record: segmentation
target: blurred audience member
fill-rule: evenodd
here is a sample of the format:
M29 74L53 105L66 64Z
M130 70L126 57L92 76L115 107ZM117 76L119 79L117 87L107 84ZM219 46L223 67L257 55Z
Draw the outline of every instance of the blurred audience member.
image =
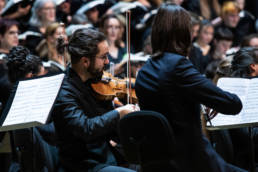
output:
M19 44L18 35L19 34L18 23L16 21L7 19L0 19L0 54L8 54L10 49L13 47L18 45Z
M191 31L192 35L191 33L192 39L191 37L192 41L196 41L195 40L197 37L200 29L201 23L201 17L194 13L190 12L191 18Z
M32 15L29 21L30 26L28 30L38 33L42 34L43 35L46 31L47 26L56 21L56 9L55 4L53 0L36 0L33 5L32 10ZM34 54L35 52L35 48L43 38L42 36L27 36L26 42L25 46L30 49Z
M121 47L121 26L122 28L121 23L117 17L117 16L110 14L112 15L107 15L102 18L100 26L101 31L106 35L109 46L109 53L108 57L110 62L110 66L113 67L112 64L113 63L114 65L119 63L122 61L123 57L126 52L125 48ZM114 66L114 67L114 73L116 76L117 72L116 66Z
M199 36L198 34L197 39L195 43L194 42L194 46L199 47L201 49L203 56L207 56L211 48L210 44L213 38L214 30L213 26L208 20L204 20L201 22L201 26L199 32Z
M240 18L239 14L241 10L236 4L237 3L231 2L233 1L228 1L223 4L222 11L222 16L223 24L228 27L231 28L236 28L236 26L237 26L240 19Z
M217 1L219 0L186 0L182 5L184 8L199 15L199 16L203 16L206 19L210 20L214 19L218 16L220 15L221 11L221 7L219 2Z
M210 19L208 20L214 19L220 15L221 11L221 7L218 1L219 0L200 0L200 12L201 16L202 16L206 19Z
M244 36L253 32L254 28L253 24L252 24L245 18L240 18L241 10L238 5L234 2L230 1L228 1L224 3L222 7L222 12L221 19L222 17L222 22L220 25L216 26L216 30L219 28L226 28L230 29L234 36L233 45L231 46L236 47L240 46L241 41Z
M33 1L31 0L19 0L13 1L15 0L9 0L6 5L4 9L2 10L1 15L4 18L13 19L19 21L19 24L24 26L25 28L25 24L27 24L28 19L29 21L31 7L33 3ZM26 23L21 23L24 22Z
M219 28L215 33L214 37L213 46L209 54L208 58L206 58L203 62L203 64L206 70L213 69L209 71L213 71L216 67L216 65L218 65L221 60L226 59L226 54L227 52L231 47L233 39L233 35L231 31L229 29L225 28ZM209 63L210 65L208 68ZM212 78L213 76L209 77ZM211 62L212 64L210 64Z
M0 104L4 107L6 103L9 96L9 93L11 89L11 84L9 81L7 71L8 69L6 65L7 60L7 56L11 48L18 45L19 44L18 35L19 30L18 29L18 24L16 21L7 19L0 19L0 90L1 94L0 99ZM1 114L1 110L0 112Z
M176 5L181 5L184 1L185 0L167 0L170 1L173 3L178 4Z
M241 47L254 47L258 48L258 34L256 33L254 34L252 34L245 36L242 42Z
M6 2L5 0L4 0L0 0L0 14L5 6Z
M214 44L210 54L211 54L211 59L209 60L224 59L226 56L226 52L231 48L232 44L232 43L234 36L230 30L226 28L220 28L215 32L213 44Z
M197 46L193 46L193 44L192 44L189 55L188 54L189 59L197 70L201 73L203 74L205 70L205 67L203 65L204 58L207 58L203 56L201 49ZM192 12L190 12L191 18L191 38L192 42L195 42L200 31L201 23L201 17L196 14Z
M59 0L57 4L56 2L57 9L56 13L57 21L65 23L67 25L69 25L70 24L72 19L71 8L71 0L61 0L60 2Z
M86 24L90 23L86 15L84 14L77 14L73 15L71 22L71 24Z
M52 23L55 22L56 18L56 13L55 15L56 9L55 4L53 0L36 0L33 6L32 11L32 15L29 22L30 25L36 27L41 33L45 33L46 31L47 26Z
M45 37L36 48L36 50L40 57L43 61L48 62L50 67L49 70L51 70L51 72L60 72L64 71L66 67L69 60L68 54L66 53L63 55L58 54L57 47L57 42L58 38L62 38L66 41L68 40L67 37L64 24L57 23L53 23L49 25L46 30Z
M248 34L256 32L255 31L255 16L246 10L245 9L245 5L246 1L244 0L235 0L236 4L240 9L241 10L239 14L240 18L239 24L238 25L238 29L246 31L248 31ZM247 34L243 35L244 36Z
M102 0L96 0L92 1L88 1L83 5L76 11L76 14L85 14L90 22L95 26L93 27L97 27L99 20L104 13L105 15L105 13L109 7L110 7L115 3L111 0L106 1Z

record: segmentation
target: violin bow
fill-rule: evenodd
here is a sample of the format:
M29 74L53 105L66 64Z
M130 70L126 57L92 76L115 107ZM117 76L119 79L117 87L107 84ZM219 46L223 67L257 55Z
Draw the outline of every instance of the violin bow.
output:
M130 28L131 24L131 11L129 10L127 11L126 12L126 33L127 53L128 57L127 64L127 77L129 80L127 87L129 88L128 90L127 103L133 104L132 103L132 93L131 88L132 90L131 85L131 63L130 58L131 60L130 51L130 37L131 32Z

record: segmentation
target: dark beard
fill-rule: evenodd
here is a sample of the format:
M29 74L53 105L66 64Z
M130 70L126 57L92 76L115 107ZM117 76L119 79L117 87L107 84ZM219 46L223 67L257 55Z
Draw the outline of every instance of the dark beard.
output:
M92 78L93 82L98 82L102 79L103 71L101 72L95 72L94 75L92 73L90 74L94 77Z
M102 78L103 73L107 66L106 64L103 68L103 70L99 71L98 71L95 69L94 68L95 64L93 63L92 62L87 70L91 75L93 77L91 79L95 82L97 82L101 80Z

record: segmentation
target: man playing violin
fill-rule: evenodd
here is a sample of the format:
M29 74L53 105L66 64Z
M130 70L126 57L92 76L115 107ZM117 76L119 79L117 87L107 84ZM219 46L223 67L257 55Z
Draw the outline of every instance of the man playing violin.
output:
M109 62L107 57L108 51L108 44L104 35L97 31L90 29L78 29L71 37L68 44L60 45L58 47L66 47L71 57L71 65L68 69L55 104L52 115L58 138L58 142L60 161L64 168L69 171L108 172L133 172L133 170L119 167L109 145L110 137L116 129L119 119L131 112L136 110L136 106L129 104L113 110L112 101L108 101L98 100L94 95L93 89L91 87L91 83L100 79L106 66Z

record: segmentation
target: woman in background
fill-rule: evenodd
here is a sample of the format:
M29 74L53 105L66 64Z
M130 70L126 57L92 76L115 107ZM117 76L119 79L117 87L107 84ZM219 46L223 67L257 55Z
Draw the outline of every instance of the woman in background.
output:
M45 34L47 26L56 21L56 8L55 4L53 0L36 0L33 5L32 10L32 15L29 21L30 28L29 26L28 30L36 33L42 36L27 36L25 46L31 50L31 52L35 53L35 49L36 47L43 38L43 34Z
M195 43L194 42L194 46L199 47L201 49L203 56L207 56L208 55L211 48L210 44L213 38L214 33L214 29L211 23L207 20L204 20L201 22L201 26L199 32L199 36L198 34L197 39Z
M30 25L36 27L41 33L45 33L47 26L52 23L55 22L56 18L56 13L55 15L56 9L55 4L53 0L36 0L34 3L32 10L32 15L29 22Z
M16 21L7 19L0 19L0 54L8 54L10 49L13 47L18 45L19 44L18 35L19 34L18 23Z
M52 65L52 69L51 67L52 72L57 71L64 71L69 61L69 57L67 53L65 53L62 55L60 55L57 51L57 46L58 38L61 37L65 42L68 41L67 34L66 36L65 28L64 24L57 23L53 23L49 25L46 30L45 37L36 48L36 50L40 57L43 61L48 62Z
M113 63L115 65L113 70L115 75L118 73L116 64L120 63L122 60L126 52L126 49L122 47L121 46L121 36L122 26L120 21L117 17L117 16L110 14L112 15L107 15L102 18L100 28L102 32L106 35L109 46L109 53L108 58L112 68L111 63Z

